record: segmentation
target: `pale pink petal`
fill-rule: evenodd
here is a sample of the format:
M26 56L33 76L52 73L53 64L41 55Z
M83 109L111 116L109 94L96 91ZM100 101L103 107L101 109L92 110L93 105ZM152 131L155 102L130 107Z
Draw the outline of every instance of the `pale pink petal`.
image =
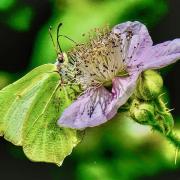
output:
M117 77L113 80L113 84L112 93L113 93L115 97L113 98L117 99L117 101L114 108L118 108L117 109L125 103L126 103L126 102L132 94L133 93L135 88L136 88L137 80L139 76L140 73L137 72L130 75L131 76L121 77Z
M97 126L109 120L113 117L114 117L117 112L118 108L124 104L126 102L133 92L136 85L136 81L138 77L138 74L136 74L126 77L118 77L113 80L113 83L112 92L110 92L103 87L101 87L94 89L88 90L85 94L81 96L64 111L58 122L59 125L64 127L68 127L78 129L82 129L88 127L92 127Z
M178 60L180 60L180 39L176 39L174 40L165 42L151 47L152 48L147 48L143 55L138 58L141 59L143 65L142 68L143 70L150 69L157 69L162 68L166 66L176 62Z
M128 22L123 23L118 25L114 27L112 31L118 34L120 34L120 38L122 39L122 46L120 47L123 51L125 63L128 64L134 64L132 63L138 60L138 56L140 56L147 47L151 47L153 43L146 27L146 26L141 23L137 21L133 22L128 21ZM131 38L128 40L127 36L130 31L132 32L132 38Z
M58 122L59 125L64 127L68 127L78 129L83 129L83 128L96 126L105 122L108 120L107 114L111 114L114 116L116 112L114 110L112 104L113 99L112 98L112 94L107 91L104 87L99 87L99 88L88 90L85 94L81 96L64 111L61 117Z

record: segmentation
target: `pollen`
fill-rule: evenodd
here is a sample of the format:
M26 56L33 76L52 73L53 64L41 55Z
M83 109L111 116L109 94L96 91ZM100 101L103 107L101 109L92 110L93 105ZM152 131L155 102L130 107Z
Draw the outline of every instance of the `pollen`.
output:
M89 43L85 44L84 43L76 45L73 50L72 50L67 53L68 59L68 63L63 64L62 72L61 72L66 82L72 82L77 83L81 85L83 89L87 89L88 87L97 86L97 87L102 85L107 86L111 86L113 78L120 76L125 73L126 75L126 64L125 60L127 59L126 55L129 47L129 43L132 37L132 31L127 31L125 37L120 34L115 33L110 31L109 27L105 27L105 28L101 30L96 28L93 32L88 34Z

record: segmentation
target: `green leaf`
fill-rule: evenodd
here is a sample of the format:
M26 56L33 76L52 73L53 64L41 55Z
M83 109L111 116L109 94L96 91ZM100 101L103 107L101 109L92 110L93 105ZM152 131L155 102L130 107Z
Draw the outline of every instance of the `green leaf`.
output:
M57 74L56 66L52 64L47 64L36 68L19 80L3 89L0 93L0 113L1 117L0 122L0 135L4 135L4 138L16 145L21 145L27 157L33 161L38 161L55 163L60 165L66 156L70 154L74 146L76 146L80 140L80 133L75 130L70 129L66 128L61 128L57 126L57 121L63 111L72 101L75 97L77 88L73 89L68 86L60 90L59 86L60 84L60 76L58 72Z

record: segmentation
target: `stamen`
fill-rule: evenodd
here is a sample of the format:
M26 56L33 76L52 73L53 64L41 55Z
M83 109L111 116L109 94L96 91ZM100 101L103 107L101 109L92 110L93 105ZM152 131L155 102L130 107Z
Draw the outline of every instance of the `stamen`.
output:
M88 34L89 39L89 43L85 44L77 44L73 50L67 53L69 63L63 65L63 71L59 73L61 73L64 80L63 82L67 82L76 83L81 85L83 89L87 89L90 87L95 86L97 87L101 85L106 85L111 86L113 78L117 76L123 72L126 72L126 64L125 62L127 58L127 53L132 36L132 32L127 30L126 34L126 38L123 38L121 34L114 33L109 30L109 26L101 30L96 28L94 31ZM132 59L132 56L128 58Z

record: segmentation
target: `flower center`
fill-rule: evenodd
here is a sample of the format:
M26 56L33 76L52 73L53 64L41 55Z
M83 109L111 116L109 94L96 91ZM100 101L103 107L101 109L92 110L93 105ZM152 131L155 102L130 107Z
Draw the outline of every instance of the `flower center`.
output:
M112 85L112 81L107 81L103 83L103 86L106 87L111 87Z
M78 44L75 49L67 53L69 61L69 64L63 64L63 70L65 75L64 77L68 80L72 80L76 83L81 84L82 88L86 89L89 87L95 86L97 87L102 85L105 87L112 87L112 81L114 77L127 75L125 59L126 59L124 51L127 47L123 46L123 40L121 37L121 35L110 31L109 29L103 29L101 33L98 29L96 32L96 37L94 38L90 37L90 42L87 44Z

